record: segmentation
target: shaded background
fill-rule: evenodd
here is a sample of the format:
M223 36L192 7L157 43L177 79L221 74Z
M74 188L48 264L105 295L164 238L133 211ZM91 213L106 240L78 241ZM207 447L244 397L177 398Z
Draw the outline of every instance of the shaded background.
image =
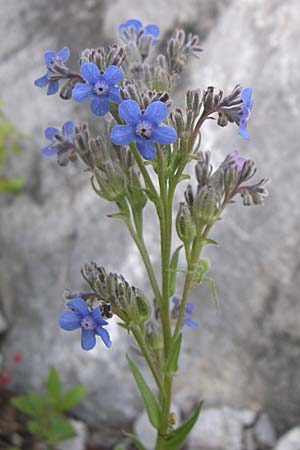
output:
M204 51L199 60L192 60L185 74L176 100L181 103L186 87L205 89L209 84L228 92L238 83L254 88L254 106L248 128L251 136L251 142L243 142L232 125L222 129L213 123L204 126L202 150L211 150L216 164L233 149L258 162L258 175L271 177L270 194L264 207L245 208L240 204L228 209L223 220L214 229L212 237L220 242L220 247L205 252L212 264L211 274L217 283L220 310L215 312L208 288L194 289L191 300L196 304L195 318L201 323L199 330L185 330L185 350L175 385L175 397L183 412L188 413L199 398L205 398L207 406L227 406L267 411L279 435L298 423L300 418L300 301L300 239L299 228L300 210L299 100L300 63L296 45L300 40L300 5L298 1L260 0L205 0L140 2L136 0L36 1L1 0L0 37L0 93L8 117L30 139L24 140L21 156L9 163L8 170L11 175L21 175L26 181L22 193L18 197L5 196L0 199L0 311L4 321L1 345L5 355L21 350L25 360L15 368L13 389L41 388L49 362L56 365L66 386L80 382L90 387L90 394L77 412L89 425L97 427L108 443L118 437L121 428L128 428L142 407L124 359L130 341L113 322L110 327L114 346L109 350L100 345L91 352L83 352L74 333L65 333L58 329L57 317L63 307L62 293L65 287L83 288L79 267L93 259L110 270L122 272L128 280L150 293L141 262L121 223L108 221L104 216L114 208L96 197L90 187L88 178L75 167L59 168L53 160L45 160L38 151L44 145L43 130L49 125L56 126L69 119L79 121L88 118L89 106L62 101L56 96L46 98L45 93L33 86L33 81L44 72L42 53L47 49L57 50L67 44L71 50L70 66L76 68L79 53L82 49L114 42L117 25L131 17L160 25L162 41L176 25L200 34ZM151 249L154 261L158 262L159 243L150 210L146 226L146 239ZM183 197L179 191L177 201Z

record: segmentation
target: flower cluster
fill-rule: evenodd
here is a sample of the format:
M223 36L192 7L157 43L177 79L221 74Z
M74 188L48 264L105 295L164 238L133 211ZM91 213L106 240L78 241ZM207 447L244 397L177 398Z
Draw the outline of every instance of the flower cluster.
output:
M254 176L256 170L254 162L239 155L236 150L230 153L217 170L213 171L209 153L199 152L201 127L206 120L217 114L217 124L223 127L231 123L237 124L239 135L248 140L247 124L252 107L252 89L236 86L228 96L210 86L202 93L201 89L187 90L185 108L173 107L172 95L178 79L184 70L190 56L199 57L201 52L199 36L177 29L167 42L165 53L152 58L150 54L156 52L160 29L156 24L144 25L138 19L131 19L119 25L118 32L122 42L106 48L85 49L81 52L79 73L74 72L64 64L71 54L67 46L57 52L49 51L44 53L46 73L35 81L35 85L40 88L48 86L47 95L54 95L59 89L59 81L65 80L59 95L65 100L71 98L80 104L90 99L90 110L95 116L107 119L104 131L97 137L91 137L87 122L76 126L72 121L66 121L60 129L53 127L46 128L45 137L49 142L41 151L45 157L57 155L58 164L64 166L76 160L84 164L84 170L91 175L92 187L99 196L116 204L120 211L107 217L120 217L127 225L135 241L142 247L143 241L139 235L143 231L142 212L148 199L156 206L162 221L159 199L150 177L145 176L149 163L159 176L160 192L187 177L183 174L184 166L192 160L196 160L197 191L188 185L185 192L185 201L180 203L176 223L176 230L184 245L188 261L191 256L192 243L219 218L223 210L237 194L242 196L244 205L261 204L267 193L265 186L268 180L264 178L252 186L245 183ZM151 306L142 291L128 284L122 275L107 272L93 263L84 267L82 274L92 290L87 292L67 292L69 310L60 314L59 325L66 331L82 329L81 345L84 350L93 349L96 343L96 336L100 336L106 347L112 346L109 334L104 327L114 313L123 321L121 325L129 330L133 327L156 328L150 324ZM171 315L175 320L182 316L182 323L195 329L199 324L192 319L194 305L173 296ZM204 259L194 263L190 285L212 280L204 276L209 268ZM133 217L134 229L128 225ZM156 289L157 302L159 294Z

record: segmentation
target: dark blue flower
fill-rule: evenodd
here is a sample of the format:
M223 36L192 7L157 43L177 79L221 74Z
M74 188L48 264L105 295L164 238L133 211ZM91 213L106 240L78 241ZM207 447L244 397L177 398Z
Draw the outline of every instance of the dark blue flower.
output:
M109 334L103 326L109 323L103 319L99 306L92 310L88 309L86 302L81 298L76 298L66 303L67 305L72 311L66 311L61 314L59 318L59 324L61 328L67 331L72 331L80 328L82 329L81 344L83 350L90 350L94 348L96 344L96 335L99 335L106 346L110 348L112 344Z
M116 84L123 80L123 72L118 66L112 65L108 66L104 73L100 72L96 64L88 62L84 62L81 67L80 72L87 83L77 83L73 90L72 95L74 100L81 103L90 98L93 99L90 106L93 113L98 116L104 116L109 110L109 101L119 104L121 102L120 89Z
M142 30L142 34L149 35L153 36L152 43L153 45L157 43L159 39L155 39L160 35L160 30L158 26L154 24L150 24L144 27L142 23L138 20L134 19L130 19L124 23L120 24L118 28L119 33L122 35L123 30L128 30L132 27L136 32L136 34L140 33Z
M144 159L151 160L155 157L156 151L153 143L168 144L173 143L177 138L177 133L173 128L165 125L159 125L167 116L168 112L166 104L160 101L155 101L149 104L144 113L142 113L137 102L129 99L122 102L119 106L119 114L127 123L127 125L115 125L112 129L110 136L112 143L119 145L125 145L131 142L135 141L138 149Z
M46 66L47 72L43 76L39 78L34 81L35 86L42 88L48 85L47 95L53 95L58 91L59 87L59 78L66 78L66 74L70 71L64 64L70 56L70 51L68 47L64 47L59 52L49 51L44 52L44 58Z
M241 97L243 101L243 103L242 112L240 113L239 128L239 134L243 137L248 140L250 137L246 129L248 120L249 118L253 103L252 98L252 88L244 88L241 93Z

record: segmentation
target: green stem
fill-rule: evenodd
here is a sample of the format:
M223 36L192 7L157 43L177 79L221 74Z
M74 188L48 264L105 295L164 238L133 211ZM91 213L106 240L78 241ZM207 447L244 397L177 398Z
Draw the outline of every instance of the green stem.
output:
M143 237L138 235L135 231L129 218L126 224L128 228L129 232L138 248L144 263L146 269L148 274L149 280L155 296L159 304L161 304L161 295L156 278L153 268Z
M140 331L136 327L131 329L132 332L141 350L143 355L146 360L149 367L154 378L160 393L161 397L164 397L164 389L161 378L160 374L157 369L148 350L145 342L144 337Z
M159 198L156 189L146 168L144 165L139 153L134 144L135 143L130 143L129 146L134 156L136 162L143 176L145 183L146 186L152 193L158 200Z
M170 410L172 390L172 379L173 381L172 375L165 375L164 384L164 396L162 400L162 407L161 422L159 431L157 437L155 448L155 450L160 450L165 442L165 437L168 433L170 414Z
M161 247L162 261L162 301L160 313L161 313L161 318L164 341L164 350L165 358L166 360L171 342L171 328L169 308L169 283L170 255L172 232L172 211L170 211L167 190L165 174L165 162L163 153L160 146L157 144L158 166L158 173L160 189L160 194L162 202L162 214L160 218Z

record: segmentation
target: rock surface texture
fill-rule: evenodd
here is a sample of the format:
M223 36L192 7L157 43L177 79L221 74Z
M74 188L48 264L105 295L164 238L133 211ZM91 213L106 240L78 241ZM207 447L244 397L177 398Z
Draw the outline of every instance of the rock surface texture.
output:
M299 1L253 0L220 2L190 1L184 11L179 9L180 1L126 2L126 17L122 1L109 2L92 0L56 2L11 0L2 4L0 36L6 47L1 51L0 79L6 110L11 119L23 132L32 136L32 142L25 144L21 156L13 165L12 171L26 178L26 186L20 197L0 199L0 299L9 330L4 341L5 352L22 351L25 360L14 369L15 389L40 388L50 362L57 367L66 386L81 382L91 389L77 414L109 436L115 436L132 422L141 405L124 357L130 341L114 322L110 328L113 344L109 351L99 342L95 350L85 353L80 349L79 335L58 330L57 318L63 307L62 294L65 287L83 288L79 270L84 263L94 260L111 270L123 272L129 281L149 292L140 260L121 223L110 221L104 217L113 207L98 200L91 190L87 177L75 167L64 169L57 167L55 161L42 159L38 149L43 145L43 129L50 124L55 126L68 119L87 119L88 106L62 102L56 97L47 98L43 92L32 85L34 79L43 73L42 52L46 49L57 49L69 44L74 55L73 64L82 48L110 41L115 25L135 15L146 23L157 22L165 35L176 22L203 35L209 33L201 59L192 63L189 76L193 87L204 88L212 84L228 93L237 83L253 87L255 104L248 128L251 136L251 142L243 142L233 125L221 130L215 123L206 125L203 134L204 150L211 149L216 163L234 149L258 162L260 176L271 176L270 197L263 208L246 208L239 205L227 211L225 219L216 226L213 236L222 245L207 252L218 288L220 309L216 312L207 287L195 289L190 299L196 304L195 318L201 323L199 329L185 331L185 350L175 382L177 401L187 415L198 399L206 398L206 405L229 405L240 408L264 409L280 433L298 422L300 414L300 388L299 381L300 359L300 245L299 222L300 158L298 138L300 93L298 88L300 80L299 59L293 45L300 40L299 18L300 6ZM159 246L154 225L149 220L146 227L146 237L156 262Z

